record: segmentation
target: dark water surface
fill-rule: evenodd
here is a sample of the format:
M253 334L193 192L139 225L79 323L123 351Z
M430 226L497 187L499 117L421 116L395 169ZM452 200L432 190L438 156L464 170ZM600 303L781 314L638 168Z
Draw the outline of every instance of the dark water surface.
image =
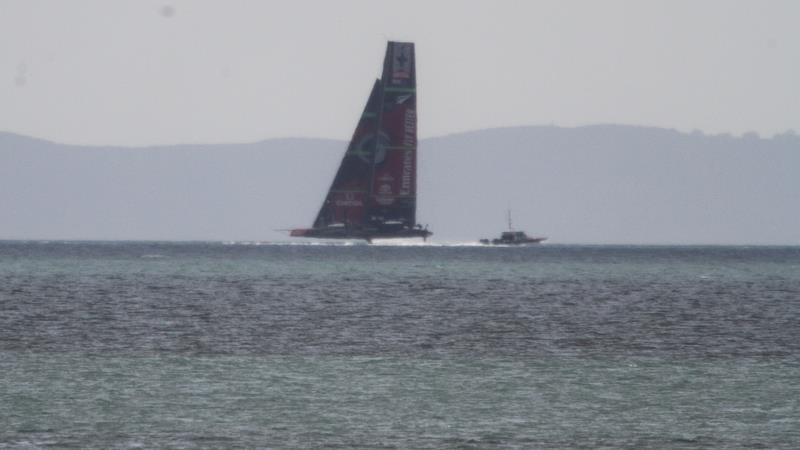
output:
M54 242L0 242L0 448L74 447L78 448L195 447L491 448L586 447L800 447L800 247L682 247L542 246L523 248L490 248L465 246L259 245L208 243Z

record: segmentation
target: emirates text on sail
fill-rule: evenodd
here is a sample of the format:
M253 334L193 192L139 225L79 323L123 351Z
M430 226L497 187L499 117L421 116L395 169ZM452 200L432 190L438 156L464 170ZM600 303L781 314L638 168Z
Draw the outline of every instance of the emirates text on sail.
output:
M410 195L411 191L413 164L413 155L415 143L416 117L415 109L406 109L405 113L403 146L405 146L403 164L403 169L401 181L401 188L400 195Z

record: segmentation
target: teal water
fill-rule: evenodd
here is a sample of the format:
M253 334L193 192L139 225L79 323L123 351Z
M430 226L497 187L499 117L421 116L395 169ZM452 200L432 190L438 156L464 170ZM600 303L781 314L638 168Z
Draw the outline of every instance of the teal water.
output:
M373 448L584 448L588 447L667 448L793 448L800 442L800 248L539 246L527 248L261 245L202 243L0 243L0 448L188 448L295 448L318 447Z

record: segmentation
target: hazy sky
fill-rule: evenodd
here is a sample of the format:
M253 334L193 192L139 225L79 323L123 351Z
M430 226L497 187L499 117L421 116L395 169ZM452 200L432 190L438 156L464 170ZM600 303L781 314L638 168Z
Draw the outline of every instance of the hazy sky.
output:
M426 137L486 127L535 124L577 125L597 123L637 124L739 134L751 130L768 136L800 125L800 1L462 1L214 1L0 0L0 129L68 143L129 145L250 141L290 136L348 139L380 67L386 40L411 40L417 44L421 136Z

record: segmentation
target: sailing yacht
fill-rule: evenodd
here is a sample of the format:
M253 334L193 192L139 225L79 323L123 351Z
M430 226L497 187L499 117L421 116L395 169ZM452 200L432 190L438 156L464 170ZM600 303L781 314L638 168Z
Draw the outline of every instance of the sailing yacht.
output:
M415 56L413 43L389 41L387 46L381 79L376 80L342 161L311 228L292 229L290 236L329 239L363 239L369 242L376 238L406 238L421 237L426 240L433 233L416 222L417 172L417 126Z

